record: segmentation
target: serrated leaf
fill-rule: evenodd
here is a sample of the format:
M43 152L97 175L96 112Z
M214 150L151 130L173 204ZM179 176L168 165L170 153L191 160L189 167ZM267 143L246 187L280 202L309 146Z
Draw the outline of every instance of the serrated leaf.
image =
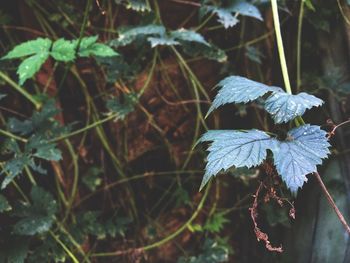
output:
M118 114L115 120L122 119L122 120L130 113L134 111L135 107L135 105L138 101L138 94L136 93L131 93L129 94L124 94L122 100L122 102L120 98L115 98L107 100L106 105L106 106L112 113L116 113Z
M29 242L28 238L16 236L11 235L11 236L4 238L4 242L0 242L0 262L7 263L24 263L26 259L27 255L29 251Z
M176 40L190 42L194 42L202 44L208 46L210 46L210 44L206 41L202 35L192 30L182 29L184 28L180 29L170 32L170 36L174 39Z
M219 263L228 262L229 258L229 245L225 243L226 244L223 244L208 238L209 239L206 239L204 244L201 248L201 252L200 254L196 256L186 257L180 257L177 263Z
M17 73L19 77L19 84L22 85L28 79L34 76L40 69L43 63L47 60L49 56L49 52L46 51L32 56L26 59L20 64L18 68Z
M131 43L137 39L138 37L147 36L153 36L157 37L165 35L166 31L165 27L161 25L149 24L150 25L132 27L122 30L119 33L119 37L116 39L112 40L110 44L113 46L117 47L121 46L125 46Z
M65 62L74 61L75 57L75 49L76 45L74 42L67 40L61 38L54 42L53 45L50 55L56 60Z
M51 40L42 38L38 38L38 39L33 40L22 43L16 46L6 55L1 59L9 59L20 58L26 56L37 54L47 53L49 51L51 44Z
M99 186L102 184L102 180L100 176L103 171L101 168L97 167L90 167L88 171L86 176L83 177L82 180L84 184L88 187L90 191L94 192L98 186Z
M96 42L98 38L97 36L92 36L94 37L87 37L83 38L80 44L78 53L80 57L87 57L91 56L108 57L116 56L119 54L116 52L110 47L102 43L96 43ZM74 44L77 44L77 41L74 41Z
M54 221L54 216L57 211L57 204L52 195L41 188L36 186L34 186L31 191L30 195L32 200L32 205L27 204L25 205L19 205L14 211L13 215L17 216L22 218L14 226L14 233L22 235L31 235L40 234L48 231L51 227Z
M58 161L62 159L62 155L60 150L56 148L56 145L52 143L48 143L45 141L41 141L41 142L40 146L37 146L36 151L33 155L33 156L50 161Z
M0 194L0 213L7 212L5 211L10 211L12 208L8 202L8 201L5 196L4 196Z
M296 95L292 95L287 93L282 92L278 92L272 94L266 101L264 107L272 116L276 124L277 123L282 123L287 122L295 118L304 114L306 110L315 107L321 106L324 102L322 100L312 95L303 92Z
M163 37L148 37L147 39L150 43L152 48L153 48L157 46L161 46L163 45L167 46L180 45L180 42L179 42L172 38L165 36Z
M229 10L233 12L238 13L242 15L252 17L257 19L263 21L263 19L260 12L257 7L256 8L253 4L246 2L248 1L241 0L239 1L234 1L236 2L232 5L228 7L228 11Z
M192 57L197 57L202 56L211 60L215 60L221 63L226 62L227 60L227 56L224 50L221 49L212 44L210 46L204 45L197 45L196 43L184 42L182 45L183 52Z
M25 155L19 155L21 156L17 156L4 164L1 174L7 174L3 181L2 180L1 189L7 188L5 187L14 180L16 176L17 176L22 173L23 170L25 166L29 164L31 160L29 156Z
M307 180L306 175L318 171L316 166L322 163L322 159L327 157L329 153L329 149L330 145L326 136L328 134L317 126L307 124L293 129L287 133L287 141L278 142L274 147L270 147L274 156L274 161L277 171L281 176L290 190L295 193Z
M118 56L118 53L113 50L113 49L106 45L101 43L96 43L90 46L90 47L79 52L79 55L83 57L93 56L104 57L111 57Z
M139 12L151 11L151 9L148 3L143 0L126 0L128 1L122 0L116 0L114 1L118 4L124 4L127 9L130 9Z
M208 149L209 153L207 159L206 171L201 184L200 189L204 187L210 178L214 176L222 170L227 170L233 166L238 167L251 167L256 166L262 163L266 157L267 153L266 151L270 148L272 143L274 143L270 136L264 132L257 130L241 131L216 130L212 131L209 131L203 135L199 141L201 142L206 141L212 141L212 143Z
M217 86L221 88L215 98L207 114L208 115L215 109L223 105L230 103L246 103L255 100L269 92L279 92L283 91L280 88L266 85L255 81L250 80L246 78L238 76L231 76L226 78L219 82Z
M26 120L21 121L15 118L10 118L7 125L8 128L11 132L18 133L21 135L26 135L30 134L34 132L38 135L43 136L43 133L48 130L53 133L56 131L53 128L57 129L57 127L52 127L56 122L49 119L57 115L60 111L56 106L55 102L52 98L44 104L41 110L33 113L32 117Z
M260 60L264 57L262 53L256 48L251 46L247 46L246 49L246 53L245 53L248 58L252 61L257 63L260 64L263 62Z
M218 17L218 22L222 24L226 29L235 26L239 21L237 18L238 15L242 15L251 17L255 18L259 20L263 20L263 19L259 10L253 5L245 1L234 1L233 3L227 6L223 6L205 5L201 8L204 13L211 13L209 12L216 14Z

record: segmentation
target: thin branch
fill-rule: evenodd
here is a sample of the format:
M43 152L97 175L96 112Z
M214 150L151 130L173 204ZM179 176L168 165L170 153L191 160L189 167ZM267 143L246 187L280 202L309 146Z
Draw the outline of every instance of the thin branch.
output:
M349 235L350 233L350 228L343 215L340 211L327 189L323 182L321 177L318 172L315 172L314 174L320 185L322 190L326 196L327 199L329 203L335 212L339 219L342 224L348 233Z

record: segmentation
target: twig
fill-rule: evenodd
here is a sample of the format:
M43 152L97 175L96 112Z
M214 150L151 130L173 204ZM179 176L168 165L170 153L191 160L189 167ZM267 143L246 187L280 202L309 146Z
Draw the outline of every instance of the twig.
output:
M333 125L333 126L332 130L328 133L327 137L328 139L335 135L335 133L336 129L337 129L342 126L346 124L350 123L350 119L348 120L343 122L337 125L334 125L330 119L328 122L329 123Z
M320 185L322 190L326 196L327 199L329 203L335 212L341 222L348 233L349 235L350 233L350 228L345 219L343 215L340 211L327 189L323 182L321 177L318 172L315 172L314 174Z

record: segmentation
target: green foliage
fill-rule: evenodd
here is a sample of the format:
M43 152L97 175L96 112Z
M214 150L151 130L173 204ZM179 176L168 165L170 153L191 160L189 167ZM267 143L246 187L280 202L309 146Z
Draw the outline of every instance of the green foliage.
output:
M4 196L0 194L0 213L7 212L5 211L10 211L12 208L5 197Z
M0 262L13 263L24 263L28 253L29 244L29 240L26 238L22 236L21 237L17 236L11 236L6 238L6 240L0 240Z
M30 135L29 139L22 150L16 141L12 139L7 140L2 147L5 153L12 155L12 159L9 159L5 164L1 173L7 175L3 181L1 187L4 188L17 176L22 173L22 172L27 165L35 171L41 173L46 173L46 170L36 164L36 159L52 161L57 161L62 158L61 151L57 149L55 143L50 142L50 139L63 133L68 131L69 127L60 127L59 123L52 118L60 111L56 108L54 100L49 100L44 105L40 112L34 112L31 118L21 121L15 118L10 118L8 122L8 128L11 132L23 135Z
M77 55L81 57L97 56L98 57L111 57L119 55L113 49L106 45L101 43L97 43L97 36L92 37L84 37L80 40L82 41L76 40L71 41L63 39L59 39L53 43L48 39L39 38L35 40L28 41L18 45L5 55L2 59L15 59L30 56L29 58L24 59L18 68L17 73L19 77L19 84L23 85L26 80L34 76L40 69L43 63L51 56L57 61L68 62L74 61ZM78 45L79 43L79 48L77 51Z
M52 47L51 54L51 55L55 60L65 62L74 61L75 57L75 52L76 44L71 41L66 40L61 38L54 42Z
M206 230L209 232L213 233L217 233L224 229L224 224L231 222L226 218L224 213L214 213L207 221L204 226L204 230Z
M70 231L80 243L83 243L84 239L86 235L90 235L94 236L98 239L104 239L107 237L115 238L118 235L124 237L128 226L132 221L131 219L127 217L119 216L116 214L110 218L105 219L101 216L101 212L97 211L90 211L79 214L77 218L76 224L72 225Z
M31 235L40 234L46 232L50 229L53 224L57 210L57 205L55 200L52 195L41 188L36 186L35 185L32 189L30 194L32 203L20 203L15 206L12 215L21 219L14 225L14 233L20 235Z
M150 5L149 4L147 0L115 0L115 3L118 4L122 4L128 9L130 9L138 12L142 12L151 11Z
M137 103L139 97L137 93L130 93L128 94L124 94L122 98L115 98L107 100L106 105L106 106L110 111L109 115L110 114L117 114L115 120L119 120L119 119L123 120L130 113L134 111L136 103Z
M202 55L207 58L216 60L223 63L227 58L225 52L214 45L208 43L202 35L192 30L182 28L174 31L168 31L163 25L151 24L125 28L119 31L119 37L111 41L110 44L115 47L125 46L133 43L137 44L141 41L146 41L150 44L152 48L159 46L174 46L178 45L183 47L185 53L192 56Z
M92 167L88 170L87 175L84 176L82 180L86 187L91 191L95 191L97 187L101 185L102 183L102 179L100 176L102 172L103 172L101 168L97 167Z
M202 248L201 247L201 252L202 253L197 256L193 256L186 258L187 257L182 257L176 262L179 263L219 263L228 262L229 249L227 244L220 244L217 242L211 239L206 239Z

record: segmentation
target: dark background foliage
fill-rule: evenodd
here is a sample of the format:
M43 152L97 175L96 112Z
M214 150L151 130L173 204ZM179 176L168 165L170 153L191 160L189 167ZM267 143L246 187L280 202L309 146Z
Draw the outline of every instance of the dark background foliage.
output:
M218 21L217 13L205 12L207 6L227 8L229 1L159 0L152 1L132 0L94 1L14 0L0 2L0 47L1 57L18 44L38 37L74 39L84 36L98 36L98 41L109 46L119 53L119 57L79 57L72 63L59 63L50 57L34 77L24 83L23 88L41 102L48 101L46 109L52 113L41 117L40 126L27 133L23 132L23 121L31 118L36 108L16 90L18 60L0 60L0 93L7 95L0 100L0 122L2 131L11 131L11 118L17 118L22 124L14 123L18 131L16 135L31 139L32 134L40 136L47 148L26 149L23 142L17 142L21 155L10 149L8 135L0 132L2 170L11 173L18 163L13 164L7 171L5 165L16 157L23 171L0 194L0 262L72 262L74 257L83 262L349 262L348 238L321 193L315 180L311 176L295 200L278 177L275 183L279 196L295 201L296 217L295 221L288 215L290 207L260 198L258 224L267 233L273 246L282 244L285 252L281 254L267 251L262 242L257 242L249 211L260 180L266 176L266 169L232 169L216 177L210 186L198 193L205 165L205 146L193 146L205 129L245 129L256 128L273 131L283 135L288 125L275 126L260 104L225 106L205 119L205 114L216 91L213 87L227 75L241 75L269 85L283 86L269 1L243 1L255 4L264 21L238 13L239 24L227 28ZM329 120L337 124L349 119L350 8L346 1L306 1L303 13L303 29L301 37L301 84L297 79L298 19L300 15L300 1L278 1L284 43L293 90L315 94L326 102L323 107L307 112L305 119L310 123L319 125L326 130L330 129ZM344 125L331 140L333 155L319 171L342 210L347 217L350 188L348 152L349 133ZM162 25L168 33L156 40L159 45L152 47L147 38L147 31L144 27L127 45L121 37L132 27ZM211 47L187 37L178 40L179 45L169 45L172 32L183 27L201 34ZM61 151L61 161L54 160L57 155L46 156L52 149ZM39 159L30 152L42 149L45 158ZM33 159L37 167L23 161L27 157ZM2 172L1 181L9 174ZM82 129L77 135L70 133Z

